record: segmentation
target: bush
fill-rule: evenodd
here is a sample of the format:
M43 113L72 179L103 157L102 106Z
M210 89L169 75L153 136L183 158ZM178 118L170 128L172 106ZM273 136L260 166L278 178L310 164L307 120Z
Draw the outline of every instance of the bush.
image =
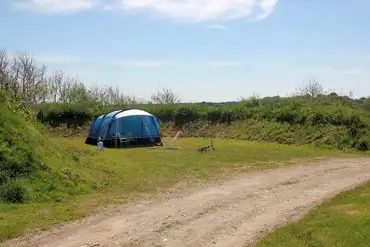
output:
M25 188L20 185L12 183L9 183L2 186L1 191L2 191L0 195L3 200L4 201L8 203L24 203L26 199L27 195L27 192Z
M356 148L358 149L356 150L362 151L366 151L370 150L370 141L367 139L360 139L357 143Z
M4 185L4 184L8 183L9 179L9 177L7 173L3 171L0 171L0 186Z
M46 104L38 110L37 115L37 119L44 123L46 123L51 126L56 127L62 124L66 124L70 127L71 126L81 126L87 123L93 119L94 113L91 105L85 104L72 105L70 104L52 104L46 105ZM99 109L95 109L96 111Z
M186 124L186 123L194 121L200 118L200 112L196 110L198 109L186 107L180 107L180 108L176 110L175 117L175 124L179 126Z
M242 114L235 109L228 108L224 107L226 108L217 108L211 109L208 113L206 117L208 121L210 121L214 123L220 123L227 124L231 123L234 119L238 118L240 119L242 115Z

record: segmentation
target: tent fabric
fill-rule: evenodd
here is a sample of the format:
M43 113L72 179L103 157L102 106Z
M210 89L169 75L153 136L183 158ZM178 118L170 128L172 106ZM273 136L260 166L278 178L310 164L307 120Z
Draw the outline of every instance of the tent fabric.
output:
M113 111L109 113L102 115L95 119L91 126L86 143L91 141L95 142L99 137L105 142L118 139L130 139L143 140L147 139L159 141L160 143L160 129L157 118L151 114L141 110L134 109L125 111L121 110Z
M131 116L153 116L153 115L145 111L141 110L131 109L133 110L122 111L124 112L119 112L116 116L116 118L119 118Z

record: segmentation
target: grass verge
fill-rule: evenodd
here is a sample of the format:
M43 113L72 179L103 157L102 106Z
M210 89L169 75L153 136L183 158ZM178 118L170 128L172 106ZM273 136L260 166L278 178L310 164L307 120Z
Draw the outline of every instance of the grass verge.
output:
M286 226L270 234L263 240L252 247L284 247L289 246L293 247L297 246L302 247L361 247L369 246L370 240L370 182L360 187L344 192L325 203L317 207L301 220Z

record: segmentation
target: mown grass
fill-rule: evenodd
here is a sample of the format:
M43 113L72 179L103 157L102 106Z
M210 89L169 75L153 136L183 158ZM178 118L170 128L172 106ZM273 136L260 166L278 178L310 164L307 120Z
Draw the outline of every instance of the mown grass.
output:
M284 247L288 246L293 247L297 246L302 247L361 247L369 246L370 240L370 182L360 187L343 193L333 198L326 203L316 208L301 220L295 223L291 224L276 231L267 236L268 237L253 246L255 247Z
M196 151L196 147L209 144L210 140L206 139L180 139L175 145L178 149L157 148L153 149L145 148L123 149L106 149L99 151L96 147L83 144L85 138L72 138L48 137L48 142L54 147L51 151L46 142L43 151L41 147L37 148L42 154L51 171L39 171L34 175L19 181L27 190L29 194L27 201L21 204L0 203L0 241L21 235L28 229L48 227L53 224L81 218L94 213L102 206L125 203L130 200L163 191L179 183L190 184L196 182L225 177L241 172L280 167L322 158L345 156L357 156L357 154L341 153L334 150L313 148L308 146L291 146L268 143L257 143L232 140L214 139L215 151L202 154Z

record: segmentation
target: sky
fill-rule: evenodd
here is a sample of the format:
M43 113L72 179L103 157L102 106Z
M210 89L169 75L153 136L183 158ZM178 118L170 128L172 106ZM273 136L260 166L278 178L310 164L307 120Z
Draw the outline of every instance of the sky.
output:
M50 70L59 69L72 76L76 76L88 86L107 85L118 86L126 94L147 98L154 92L163 88L170 88L184 101L230 101L254 95L262 96L286 96L301 84L315 77L328 90L347 94L351 91L355 97L370 96L370 34L369 30L370 16L370 1L366 0L178 0L0 0L0 22L2 26L0 36L0 47L6 48L9 53L26 52L34 56L37 61L46 65Z

